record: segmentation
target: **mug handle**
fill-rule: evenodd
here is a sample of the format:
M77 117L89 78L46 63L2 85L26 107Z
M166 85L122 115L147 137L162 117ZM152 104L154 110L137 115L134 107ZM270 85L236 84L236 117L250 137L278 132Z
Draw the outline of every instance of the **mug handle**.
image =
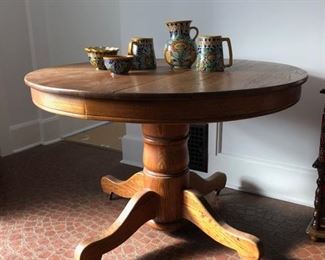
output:
M223 66L226 67L231 67L233 64L233 58L232 47L231 43L230 38L222 38L222 42L225 41L227 42L229 54L229 63Z
M130 41L128 47L128 55L134 55L133 52L133 47L134 41Z
M197 27L193 26L194 27L190 27L190 32L192 29L196 31L196 33L192 40L193 40L194 42L197 37L199 33L199 31Z

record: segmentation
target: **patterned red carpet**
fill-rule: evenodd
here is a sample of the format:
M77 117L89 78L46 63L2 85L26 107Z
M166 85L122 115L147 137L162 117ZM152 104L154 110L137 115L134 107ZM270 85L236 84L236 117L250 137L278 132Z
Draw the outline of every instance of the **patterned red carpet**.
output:
M102 193L99 184L100 177L108 173L124 179L139 169L119 164L121 156L120 152L67 142L61 142L47 146L40 146L21 153L6 157L1 160L0 177L0 259L8 260L13 259L72 259L75 246L84 238L92 236L111 224L119 214L127 203L126 199L117 199L110 201L106 195ZM304 232L312 214L311 208L225 189L217 199L211 194L207 197L214 209L221 209L221 214L232 226L256 235L264 242L264 259L325 259L325 244L310 242ZM105 255L102 259L140 259L144 260L167 259L239 259L234 252L216 243L192 225L188 224L183 229L173 233L167 234L151 229L144 224L133 236L122 245Z

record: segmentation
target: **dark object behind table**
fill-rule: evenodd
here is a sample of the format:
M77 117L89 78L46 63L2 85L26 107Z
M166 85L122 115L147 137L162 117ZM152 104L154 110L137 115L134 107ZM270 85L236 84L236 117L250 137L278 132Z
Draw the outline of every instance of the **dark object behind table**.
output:
M316 192L315 193L314 207L314 212L313 217L306 231L310 238L315 241L318 240L325 240L325 107L322 118L321 133L320 140L319 155L315 162L314 161L313 167L317 169L318 175ZM321 89L320 93L325 94L325 89Z

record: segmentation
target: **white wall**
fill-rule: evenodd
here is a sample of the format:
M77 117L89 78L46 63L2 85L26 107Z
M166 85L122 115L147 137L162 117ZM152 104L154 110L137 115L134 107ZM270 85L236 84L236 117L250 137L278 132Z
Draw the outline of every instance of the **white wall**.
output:
M32 69L31 62L31 55L29 45L28 29L26 19L26 15L24 2L18 0L8 1L5 0L0 2L0 33L1 37L0 44L0 55L1 59L0 68L1 74L0 87L1 117L1 126L0 130L2 134L1 153L6 155L12 151L12 140L9 127L26 121L32 121L37 119L37 109L33 106L30 98L28 89L24 86L23 79L24 74Z
M226 171L228 175L228 186L251 191L303 204L312 205L316 175L311 165L316 157L319 140L320 119L324 100L317 92L324 86L325 74L325 0L303 1L299 0L275 1L264 0L256 1L247 0L227 1L198 1L122 0L118 1L62 0L0 0L0 58L4 62L0 63L0 149L2 155L23 149L39 143L46 143L56 140L69 133L91 126L95 123L59 117L36 109L22 80L25 73L37 68L65 63L86 61L86 57L82 50L84 46L95 44L107 44L121 47L121 53L126 53L128 41L133 36L154 37L156 56L161 58L163 46L169 35L164 21L174 19L192 19L202 34L220 34L231 37L235 57L280 62L296 65L308 71L310 78L304 88L302 100L295 107L273 115L223 124L221 152L216 155L216 124L210 124L210 141L209 174L218 169ZM123 139L125 161L141 164L141 136L138 126L128 125L127 134Z
M9 127L8 115L7 110L8 112L8 106L6 100L4 99L5 100L1 100L0 105L0 156L5 154L9 154L11 150L11 146L9 138ZM5 89L1 86L4 86L3 82L3 78L0 69L0 98L5 96Z
M49 0L45 1L33 0L29 0L29 6L31 21L32 36L34 43L36 66L38 67L53 66L62 64L83 62L87 61L87 57L83 50L85 46L99 45L120 46L119 19L119 6L118 1L86 0L67 0L63 1ZM74 119L68 117L54 116L41 110L40 116L42 124L41 130L42 138L47 143L60 138L95 126L102 123L94 121L89 121Z
M32 103L28 88L23 84L23 78L26 73L38 68L67 63L88 61L83 48L90 45L106 44L120 46L119 17L119 1L103 1L97 0L93 1L71 0L59 1L49 0L45 1L39 0L0 0L0 35L2 35L0 42L0 56L2 61L0 65L0 123L0 155L7 155L42 143L44 144L56 141L65 136L97 125L99 122L80 120L57 116L37 109Z
M85 61L86 57L83 49L87 46L91 46L106 45L120 47L120 41L119 8L119 2L111 0L107 1L99 0L69 0L62 1L52 0L48 0L46 6L46 14L48 25L49 49L51 65L55 65L65 63L71 63Z
M304 85L302 99L297 105L285 111L271 115L253 119L224 123L220 143L216 145L216 124L210 124L209 163L209 175L218 169L226 172L228 176L228 186L306 205L312 206L315 188L316 172L311 166L317 156L319 141L321 115L324 103L324 96L319 96L319 90L325 86L325 1L320 0L316 1L249 1L245 0L237 1L163 1L129 1L123 0L121 4L121 37L122 45L126 46L129 39L132 35L149 36L154 37L157 58L162 56L163 43L169 38L164 21L172 19L193 19L193 25L199 27L200 33L228 36L232 39L234 56L238 59L250 59L270 61L291 64L306 70L309 74L309 81ZM134 165L141 163L141 138L138 127L134 125L128 125L128 134L123 138L124 146L129 148L124 153L124 161L134 161ZM216 150L217 145L221 145L221 151L217 155Z
M12 113L9 119L10 126L24 121L25 120L32 120L36 118L36 108L26 110L23 108L28 107L32 104L28 89L23 85L22 76L26 73L31 70L31 55L29 46L28 29L26 19L25 7L20 0L15 0L13 1L5 1L0 2L0 21L1 39L0 43L1 61L1 69L3 85L6 89L8 110ZM14 111L19 111L19 113L14 113Z

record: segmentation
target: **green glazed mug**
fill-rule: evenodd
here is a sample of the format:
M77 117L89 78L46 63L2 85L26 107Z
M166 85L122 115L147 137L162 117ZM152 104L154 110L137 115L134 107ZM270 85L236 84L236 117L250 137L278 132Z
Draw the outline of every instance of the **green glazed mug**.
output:
M233 58L232 49L230 38L224 38L221 36L216 36L202 35L198 37L197 52L197 58L196 69L197 71L206 72L224 71L224 68L232 66L233 62ZM222 45L224 41L227 42L229 54L229 63L225 64L224 60L223 49L223 45Z
M134 56L132 67L132 69L137 70L149 70L156 69L156 61L153 42L153 38L147 38L133 37L129 43L128 50L128 55L130 55Z

